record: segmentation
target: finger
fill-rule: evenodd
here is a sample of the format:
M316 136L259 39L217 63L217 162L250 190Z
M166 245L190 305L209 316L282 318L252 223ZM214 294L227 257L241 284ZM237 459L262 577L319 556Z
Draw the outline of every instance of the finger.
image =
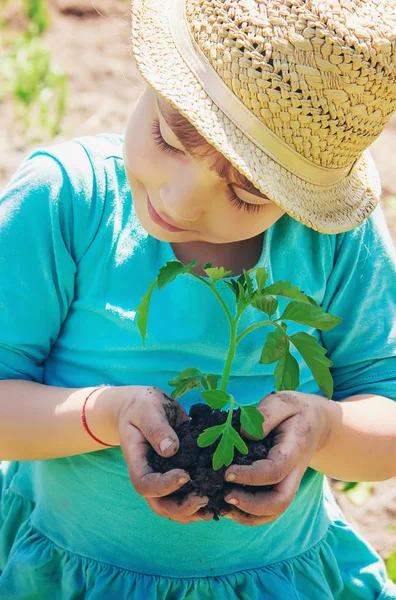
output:
M317 396L300 392L283 390L285 391L273 392L261 400L257 406L258 410L262 413L265 419L263 425L264 434L267 435L281 423L293 415L298 414L303 407L305 407L310 400L317 401Z
M251 465L231 465L226 471L224 476L226 480L235 483L253 486L272 485L280 482L286 477L296 463L301 460L303 448L299 434L301 431L299 414L284 421L279 427L279 433L275 439L275 445L270 448L266 459L253 462Z
M209 498L199 496L195 493L191 493L181 499L169 498L163 498L157 499L156 503L160 507L162 512L167 516L184 518L192 516L207 505Z
M255 516L233 508L233 509L226 513L225 512L221 513L221 516L243 525L252 526L257 526L269 523L275 521L277 517L276 515L272 516L260 517Z
M120 431L120 439L122 451L127 464L129 477L137 493L146 497L160 497L168 495L179 489L190 480L189 474L185 471L181 469L173 469L165 473L155 473L147 461L147 456L149 445L140 430L132 424L128 424L126 430Z
M165 457L173 456L179 450L179 439L173 427L177 427L185 420L189 420L189 417L181 405L158 388L139 386L138 397L134 403L130 422L140 429L144 436L150 443L157 453ZM150 411L147 410L147 404L150 404Z
M244 489L234 488L225 496L225 501L236 507L246 513L261 517L277 517L287 510L297 494L303 473L300 465L298 465L288 474L282 482L275 486L273 490L254 492Z
M182 523L188 523L200 521L208 521L213 519L213 511L204 511L202 504L198 504L199 500L204 500L201 498L197 498L196 510L193 509L189 510L187 509L185 513L180 511L183 505L176 501L167 502L163 499L151 498L146 500L154 512L160 516ZM195 505L195 500L191 499L192 504Z

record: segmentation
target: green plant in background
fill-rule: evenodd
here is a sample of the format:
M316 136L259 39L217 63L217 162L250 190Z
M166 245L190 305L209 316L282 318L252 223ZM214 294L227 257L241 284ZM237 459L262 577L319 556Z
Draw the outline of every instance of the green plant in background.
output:
M168 382L174 389L171 396L176 399L192 389L205 388L200 393L204 401L213 409L223 409L229 404L227 419L224 424L208 428L198 438L198 444L201 448L209 446L221 438L213 457L213 469L217 470L232 463L235 447L243 454L248 454L248 449L243 439L232 425L234 405L241 409L241 425L247 433L259 439L264 438L263 427L264 417L255 405L241 405L226 390L237 346L245 336L262 326L273 325L276 331L269 333L261 352L260 364L278 363L274 372L276 390L296 390L299 386L299 364L290 351L290 344L294 345L304 359L320 388L329 399L333 393L333 381L329 368L333 364L325 355L327 350L319 345L315 337L304 332L288 334L286 320L324 330L330 330L340 323L343 319L327 313L310 297L287 281L277 281L267 286L268 273L265 268L245 270L239 278L224 282L235 296L236 306L233 316L222 296L215 287L217 282L233 274L222 267L212 267L211 262L205 265L204 270L210 281L192 272L199 261L194 261L187 265L175 260L168 262L162 267L137 308L137 322L144 345L146 336L149 305L155 286L160 290L180 275L189 275L199 280L213 292L223 308L230 327L230 342L222 376L218 386L218 375L202 373L198 368L188 368ZM238 332L238 321L249 306L267 315L269 319L256 323L242 332ZM279 318L272 319L278 308L278 301L274 295L292 299Z
M21 133L24 137L32 127L36 127L35 142L48 135L55 137L60 131L62 119L66 111L67 101L67 78L60 68L53 63L51 51L45 46L40 37L48 28L50 24L50 20L47 6L44 0L23 0L23 8L28 19L28 26L26 31L21 34L15 34L8 32L0 38L0 102L10 95L13 101L16 114L22 123L22 129ZM3 32L7 26L3 21L0 26Z

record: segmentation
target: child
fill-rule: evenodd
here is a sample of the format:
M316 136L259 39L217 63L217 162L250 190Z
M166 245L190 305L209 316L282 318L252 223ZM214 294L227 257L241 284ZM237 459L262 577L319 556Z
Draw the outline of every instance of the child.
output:
M396 475L396 256L381 208L379 178L366 147L379 135L395 108L396 23L392 1L208 0L132 0L132 50L147 84L131 114L124 136L104 134L82 137L34 151L21 165L3 193L0 204L0 457L3 461L0 524L0 599L5 600L239 599L380 600L396 599L396 591L377 552L351 528L336 504L325 476L352 481L384 480ZM245 267L266 266L270 282L290 280L329 312L344 319L335 329L320 332L313 326L295 326L316 336L333 362L334 396L325 399L303 359L291 349L300 367L300 387L271 394L274 386L273 365L259 365L259 354L267 335L262 328L240 342L228 389L241 402L257 402L265 417L264 429L278 433L268 459L243 468L230 465L225 475L234 474L233 503L217 523L204 508L208 499L191 494L180 506L167 495L182 486L190 474L177 469L163 475L150 471L146 458L149 442L162 456L172 456L179 446L174 428L187 417L188 406L201 399L198 393L170 401L168 381L179 371L192 365L219 375L230 335L217 299L192 277L182 277L152 297L146 348L142 347L135 309L163 263L176 258L186 263L198 258L197 274L208 260L240 274ZM246 316L246 326L260 320L253 311ZM258 485L272 485L272 491L253 493Z

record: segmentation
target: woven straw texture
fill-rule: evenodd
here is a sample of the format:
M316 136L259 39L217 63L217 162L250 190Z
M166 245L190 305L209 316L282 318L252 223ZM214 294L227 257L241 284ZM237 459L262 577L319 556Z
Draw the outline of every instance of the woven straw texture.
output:
M396 107L396 9L394 0L285 0L186 0L186 15L191 36L220 78L251 112L291 149L314 165L331 168L354 166L348 175L336 184L326 186L305 181L282 166L260 149L216 105L205 88L180 55L169 25L169 15L174 5L172 0L132 0L132 52L142 75L151 86L181 112L207 140L259 189L297 221L322 233L338 233L352 229L368 217L378 204L381 190L378 173L367 148L380 134Z

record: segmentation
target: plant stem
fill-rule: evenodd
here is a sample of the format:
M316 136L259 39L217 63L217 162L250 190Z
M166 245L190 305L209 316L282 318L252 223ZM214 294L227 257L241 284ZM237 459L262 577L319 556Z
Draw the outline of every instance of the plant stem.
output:
M278 323L276 322L281 320L279 319L274 320L269 320L257 323L257 324L251 326L243 332L237 337L236 341L237 345L243 338L254 330L263 326L270 325L270 324L275 326L283 330L284 331L283 327L282 326L277 324Z
M226 304L223 299L219 293L215 288L214 284L208 282L202 277L191 272L187 273L194 277L211 289L219 301L223 308L225 312L230 325L233 323L233 319L231 314Z
M236 336L237 322L231 319L230 328L230 344L225 365L222 377L219 386L219 390L226 391L226 389L231 371L232 363L235 355L237 343Z

